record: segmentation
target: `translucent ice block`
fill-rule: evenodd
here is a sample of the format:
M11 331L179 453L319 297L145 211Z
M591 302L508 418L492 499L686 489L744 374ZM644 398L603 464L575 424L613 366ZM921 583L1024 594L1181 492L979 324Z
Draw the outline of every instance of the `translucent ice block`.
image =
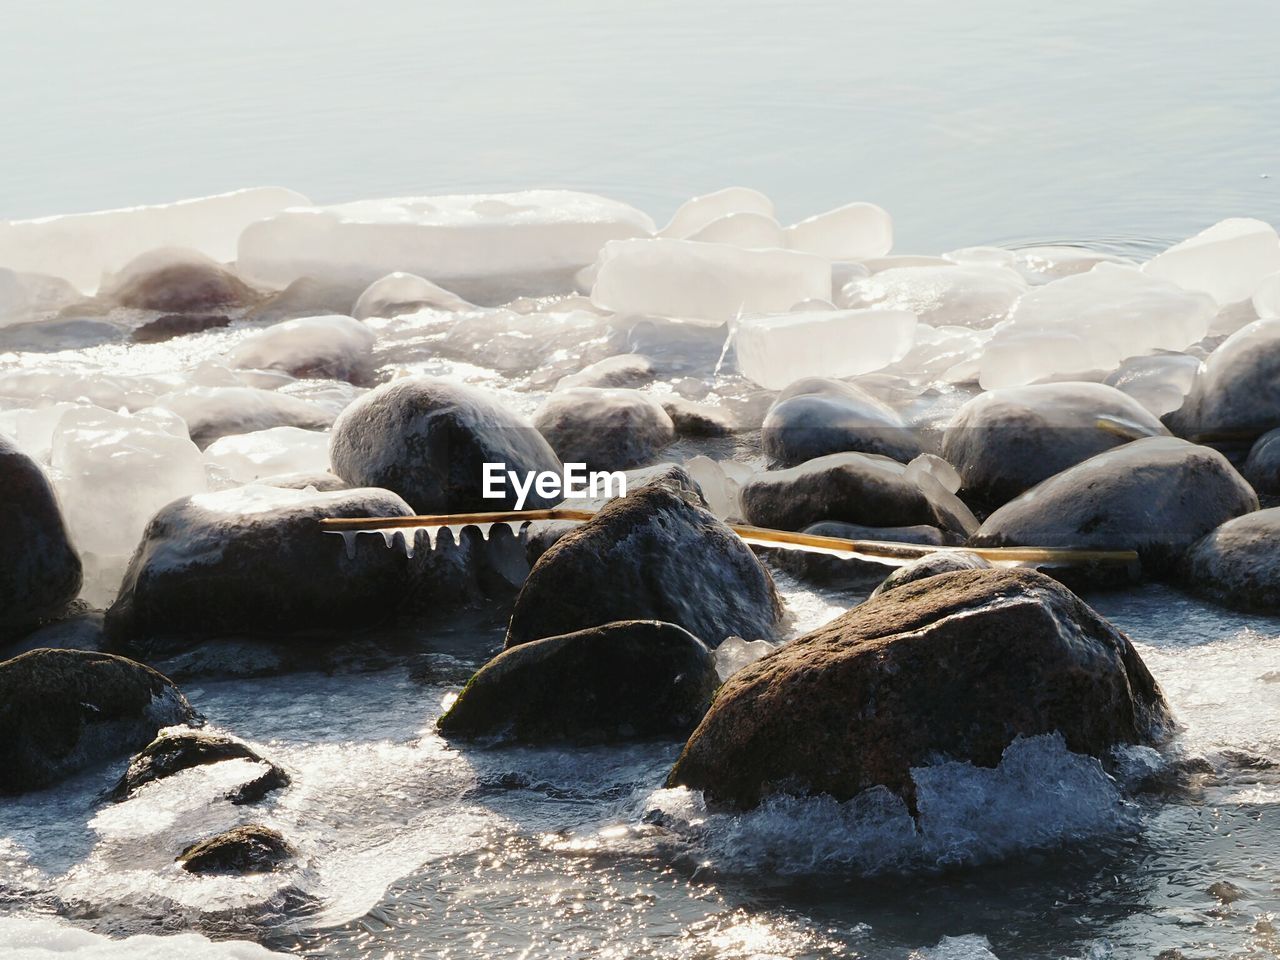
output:
M815 311L746 318L739 322L734 335L740 372L765 389L779 390L804 377L846 378L878 370L902 358L912 348L917 321L915 314L900 310L865 309L861 310Z
M660 232L660 236L675 239L687 239L717 220L734 214L749 213L772 217L774 213L774 205L768 197L758 191L743 187L731 187L689 199L677 209L671 220Z
M856 202L814 216L792 225L785 230L786 244L790 249L816 254L832 260L855 260L885 256L893 246L892 219L886 210L872 203Z
M1148 275L1165 279L1185 289L1207 293L1222 305L1251 298L1264 278L1280 269L1280 240L1275 229L1263 221L1245 218L1232 218L1221 221L1198 234L1171 247L1145 264L1142 269Z

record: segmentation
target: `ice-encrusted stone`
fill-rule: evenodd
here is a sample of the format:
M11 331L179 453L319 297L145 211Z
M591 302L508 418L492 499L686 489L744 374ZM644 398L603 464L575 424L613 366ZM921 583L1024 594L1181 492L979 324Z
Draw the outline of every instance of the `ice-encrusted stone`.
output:
M370 284L359 296L352 309L352 316L359 320L375 317L389 317L429 308L449 311L474 309L474 305L455 294L422 277L402 272L394 272Z
M783 230L777 220L768 215L749 212L739 212L726 215L706 225L686 239L704 242L721 243L751 249L779 248L784 246Z
M892 219L886 210L872 203L855 202L808 218L790 226L784 231L787 248L819 255L831 260L857 260L884 256L891 250L893 243Z
M242 341L231 354L231 363L238 368L281 370L295 377L309 377L364 382L372 376L374 335L372 330L359 321L347 316L331 315L293 319L274 325Z
M1173 246L1146 263L1142 269L1145 274L1167 280L1187 290L1207 293L1221 305L1251 298L1264 278L1280 269L1280 238L1272 226L1260 220L1245 218L1228 218Z
M59 277L40 274L18 272L0 266L0 327L41 319L80 299L80 294L72 285Z
M1204 337L1217 310L1215 300L1203 293L1187 291L1164 280L1114 264L1101 263L1088 272L1060 279L1026 292L1011 310L1009 321L997 330L981 358L979 383L986 389L1027 384L1049 377L1065 377L1115 369L1123 359L1163 350L1181 350Z
M878 370L902 358L912 348L917 321L913 312L894 309L852 309L831 311L808 311L743 318L736 326L734 334L739 368L742 374L766 389L779 390L799 379L810 377L846 378Z
M602 246L609 241L652 234L655 226L645 214L623 203L590 194L559 190L533 190L500 194L445 195L367 200L331 206L297 208L277 213L248 227L240 237L238 266L244 275L267 284L283 285L305 275L364 277L372 280L397 271L415 274L434 280L530 277L573 272L593 262Z
M651 314L719 324L747 313L772 313L788 310L796 303L813 298L831 299L831 265L819 257L783 250L747 250L727 245L668 239L633 239L611 242L605 246L590 299L596 307L618 313Z
M178 414L187 424L191 439L203 448L222 436L247 433L279 426L293 426L305 429L322 429L330 426L337 415L319 404L272 390L238 386L195 386L163 395L156 404Z
M213 442L204 452L205 460L226 470L230 478L241 483L249 483L259 479L287 474L325 474L329 469L329 438L326 433L285 426L250 433L223 437Z
M903 267L881 271L867 278L852 280L842 288L838 300L842 306L853 308L873 307L912 311L921 322L935 326L961 326L975 328L988 328L1005 319L1013 305L1028 288L1020 274L1003 266L975 265L951 265L944 267Z
M159 247L174 246L192 248L220 262L235 260L237 239L248 224L286 209L311 202L303 195L283 188L263 187L170 203L15 221L0 221L0 267L63 277L85 293L95 290L104 273L114 272L140 253Z
M231 270L199 251L189 248L165 247L148 251L133 258L117 272L104 276L98 290L98 299L104 303L144 310L153 310L168 313L204 313L249 305L259 300L260 294L247 285Z
M668 224L660 231L659 236L677 239L689 238L715 221L735 214L746 213L772 217L774 213L774 205L767 196L753 189L742 187L728 187L711 193L692 198L679 207Z

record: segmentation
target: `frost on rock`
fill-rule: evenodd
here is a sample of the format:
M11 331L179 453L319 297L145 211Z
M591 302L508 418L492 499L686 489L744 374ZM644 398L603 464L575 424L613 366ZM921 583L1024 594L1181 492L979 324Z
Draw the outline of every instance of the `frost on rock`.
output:
M854 308L876 307L911 311L924 323L934 326L959 326L981 329L991 327L1005 318L1017 300L1027 289L1027 284L1017 272L1001 266L967 265L952 265L944 267L904 267L885 270L863 279L855 279L843 286L838 299L842 306Z
M856 260L884 256L891 250L893 243L892 219L886 210L872 203L856 202L822 213L793 224L784 231L787 247L793 250L816 254L831 260Z
M590 299L596 307L618 313L649 314L699 321L717 325L745 313L774 313L788 310L803 300L831 298L831 270L828 262L819 257L782 250L746 250L726 245L667 239L613 241L604 248Z
M307 197L279 187L261 187L171 203L15 221L0 221L0 265L16 270L63 277L84 292L94 292L105 273L114 273L139 254L160 247L190 247L220 262L235 260L237 240L247 225L261 218L270 216L288 207L309 204Z
M766 389L779 390L796 381L808 377L845 378L879 370L901 359L912 348L917 321L914 314L905 310L885 309L854 309L829 311L808 311L743 318L736 326L733 334L740 373Z
M979 382L984 389L1023 385L1053 377L1079 376L1097 371L1113 371L1124 359L1164 350L1179 351L1204 338L1217 311L1216 302L1206 294L1187 291L1158 278L1117 265L1102 263L1086 273L1070 276L1030 290L1015 304L1008 321L997 329L981 358Z
M206 448L204 455L207 462L223 469L229 478L239 483L249 483L259 479L286 474L323 474L329 471L329 438L326 433L285 426L239 435L225 436L215 441Z
M245 276L269 285L282 286L302 276L357 277L371 281L396 271L416 274L434 281L500 279L505 282L564 274L564 287L570 274L594 261L601 247L611 240L650 235L655 227L647 215L623 203L590 194L559 190L533 190L516 193L406 197L285 210L249 226L240 237L238 266Z
M474 309L474 305L455 294L422 277L402 272L394 272L373 282L360 294L352 309L352 316L359 320L375 317L390 317L413 312L427 308L451 311Z
M772 218L775 212L773 203L767 196L753 189L741 187L730 187L688 200L677 209L670 222L660 231L659 236L676 239L687 239L717 221L738 214L751 214Z
M246 339L233 352L231 358L234 367L283 371L295 377L336 379L357 382L367 381L373 374L373 348L375 336L372 330L359 321L347 316L332 315L293 319L272 326Z
M1206 293L1222 305L1251 298L1264 278L1280 269L1280 240L1275 229L1263 221L1245 218L1231 218L1219 222L1196 235L1173 246L1146 263L1142 268L1144 273L1167 280L1187 290Z

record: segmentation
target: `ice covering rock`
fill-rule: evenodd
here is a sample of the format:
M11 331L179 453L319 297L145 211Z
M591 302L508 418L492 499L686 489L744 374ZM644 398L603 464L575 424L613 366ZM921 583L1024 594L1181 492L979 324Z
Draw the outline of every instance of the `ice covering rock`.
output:
M774 205L768 197L756 190L742 187L730 187L693 198L678 207L670 222L660 231L659 236L685 240L721 218L743 213L772 217L774 213Z
M1088 272L1060 279L1026 292L1012 309L1008 323L998 329L981 357L979 382L985 389L1028 384L1042 379L1113 370L1124 359L1163 350L1181 350L1204 337L1218 309L1214 300L1204 293L1186 291L1162 279L1118 265L1103 262Z
M282 370L295 377L345 380L355 383L364 383L371 379L373 372L373 348L375 336L372 330L359 321L347 316L332 315L293 319L275 325L242 341L231 354L232 365L241 368Z
M893 408L856 385L837 380L812 377L789 383L766 413L761 428L761 447L770 459L784 466L793 466L828 454L851 451L883 455L906 464L920 453L920 439Z
M585 463L588 470L622 470L652 462L657 452L672 441L675 435L673 422L661 405L652 397L635 390L591 387L572 387L554 391L534 413L533 423L563 463Z
M170 313L201 313L249 305L257 301L261 296L231 271L199 251L187 248L166 247L143 253L129 261L116 273L104 277L98 291L98 300L130 308Z
M921 322L936 326L959 326L982 329L990 327L1005 319L1016 301L1027 289L1027 284L1017 272L1001 266L969 265L952 265L944 267L905 267L881 271L867 278L851 280L841 290L837 300L842 306L854 308L872 307L912 312Z
M80 293L66 281L61 278L39 274L19 272L0 266L0 328L14 324L31 322L45 317L80 299Z
M1144 273L1170 281L1187 290L1206 293L1222 305L1251 298L1264 278L1280 269L1280 238L1272 226L1260 220L1244 218L1231 218L1219 222L1196 235L1173 246L1146 263L1142 268Z
M556 385L557 390L579 387L598 387L631 388L644 385L652 381L655 375L654 366L648 358L639 354L629 353L614 355L587 365L576 373L565 376Z
M1201 362L1199 358L1189 354L1169 353L1128 359L1104 381L1132 397L1155 416L1160 417L1181 407L1192 386Z
M872 203L856 202L808 218L790 226L784 231L787 248L815 254L831 260L856 260L883 256L891 250L893 243L892 219L887 211Z
M251 433L221 437L206 448L204 458L209 463L222 468L230 478L240 483L247 483L263 478L289 474L324 474L329 470L328 434L287 426L281 426Z
M782 250L746 250L726 245L667 239L613 241L605 246L590 300L599 308L618 313L653 314L719 324L746 313L775 313L789 310L793 304L812 298L831 299L831 272L829 264L819 257Z
M628 205L591 194L557 190L535 190L516 193L424 196L360 201L332 206L297 208L279 212L248 227L240 237L238 266L246 277L279 287L305 275L366 277L370 281L394 272L408 272L439 282L454 278L481 278L569 274L593 262L602 246L612 240L651 234L655 226L646 215Z
M778 390L797 380L807 377L845 378L879 370L904 357L913 345L917 321L913 312L897 309L854 309L850 310L812 311L745 317L736 324L733 334L740 372L766 389Z
M198 446L205 447L222 436L252 432L278 426L293 426L305 429L324 429L333 422L335 415L318 404L271 390L234 386L197 386L163 395L157 400L157 404L178 414L187 424L191 438Z
M352 308L352 316L359 320L375 317L390 317L427 308L446 310L462 310L473 309L473 305L457 295L420 276L403 272L394 272L373 282L362 292Z
M0 221L0 266L20 271L48 274L65 278L84 292L94 292L104 274L116 271L138 254L160 247L190 247L222 263L235 259L238 238L248 224L287 208L311 203L304 195L279 187L261 187L171 203L15 221Z

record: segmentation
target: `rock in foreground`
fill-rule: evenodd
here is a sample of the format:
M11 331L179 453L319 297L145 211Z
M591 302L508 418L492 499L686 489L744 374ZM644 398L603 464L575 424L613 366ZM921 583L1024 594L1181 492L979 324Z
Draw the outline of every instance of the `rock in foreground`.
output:
M1186 584L1197 593L1231 608L1271 613L1280 611L1280 507L1256 512L1227 521L1198 542L1188 554L1183 572Z
M258 777L236 789L226 797L234 803L247 803L259 799L268 792L288 785L291 779L282 769L266 760L247 744L229 737L193 730L161 734L132 759L125 773L107 795L110 800L122 801L144 785L194 767L236 759L268 764L269 768Z
M673 770L668 783L700 789L711 800L749 808L771 793L829 794L842 801L880 784L914 803L912 769L943 757L993 768L1015 737L1060 732L1071 751L1101 756L1117 743L1154 743L1164 738L1172 721L1162 693L1127 639L1067 589L1038 573L1022 570L975 570L950 573L893 589L741 670L725 683Z
M275 871L293 856L293 850L278 831L259 825L244 825L198 842L184 849L177 859L185 870L192 873L259 873Z

